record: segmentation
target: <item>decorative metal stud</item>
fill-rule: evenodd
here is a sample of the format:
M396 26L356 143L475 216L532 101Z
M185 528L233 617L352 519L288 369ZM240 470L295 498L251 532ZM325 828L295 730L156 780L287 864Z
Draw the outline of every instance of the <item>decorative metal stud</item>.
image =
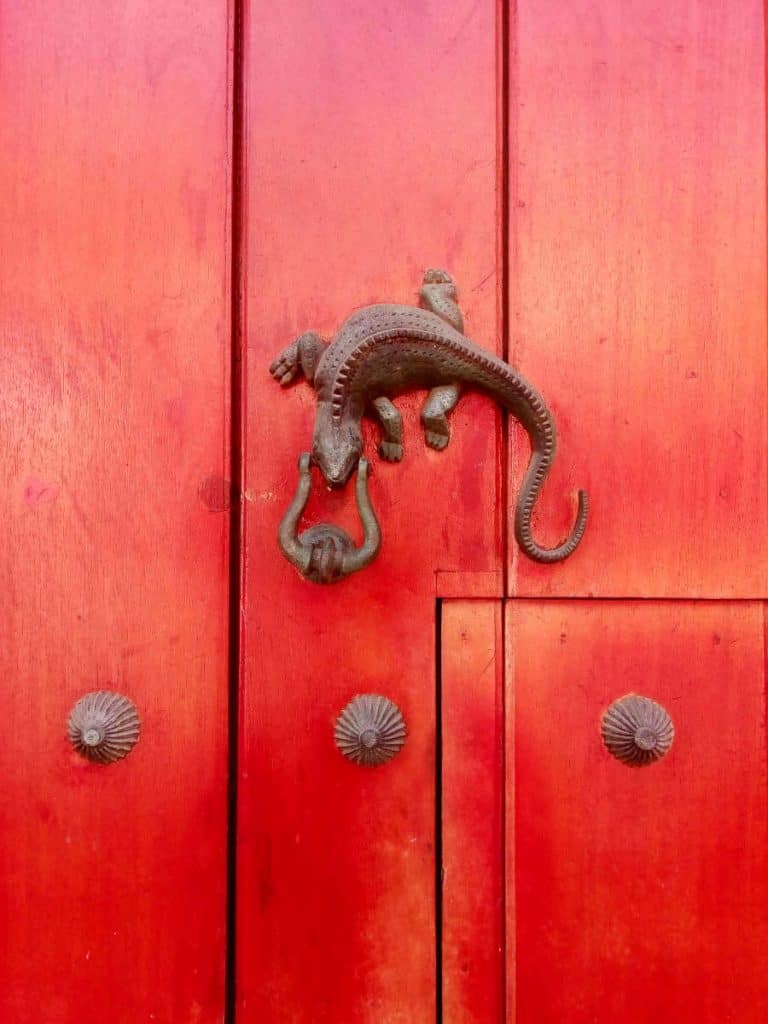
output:
M601 723L601 734L606 747L611 754L625 764L637 767L648 765L662 758L670 750L674 737L674 727L671 717L662 705L646 697L630 694L612 703L604 712Z
M401 749L404 744L407 732L405 721L397 705L386 697L372 694L358 695L346 706L337 719L334 734L336 745L344 756L355 763L366 766L378 766L392 759Z
M73 706L68 723L68 735L74 749L81 755L91 761L103 764L113 763L125 757L132 749L138 740L140 732L140 720L136 706L125 696L109 691L94 691L85 695Z

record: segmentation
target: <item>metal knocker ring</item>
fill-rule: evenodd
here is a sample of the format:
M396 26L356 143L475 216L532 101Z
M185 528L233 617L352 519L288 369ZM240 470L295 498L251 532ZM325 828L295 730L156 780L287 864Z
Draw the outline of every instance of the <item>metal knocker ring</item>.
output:
M362 547L356 548L353 539L343 530L331 524L319 524L298 535L298 525L311 492L311 455L303 452L298 462L299 480L296 493L280 524L278 538L281 550L302 576L315 583L326 584L337 582L370 564L378 554L381 543L381 530L368 493L369 462L362 457L358 463L355 491L358 510L362 524L364 537Z

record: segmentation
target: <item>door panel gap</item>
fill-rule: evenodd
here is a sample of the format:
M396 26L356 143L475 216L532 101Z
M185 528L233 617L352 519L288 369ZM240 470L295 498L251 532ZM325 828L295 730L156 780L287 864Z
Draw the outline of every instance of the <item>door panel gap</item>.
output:
M228 711L227 851L226 855L225 976L224 1024L235 1024L237 1012L236 990L237 968L236 944L237 930L237 867L239 744L241 669L241 609L243 602L242 566L243 466L244 378L242 360L244 329L244 248L245 244L244 147L244 0L232 0L230 27L231 67L231 150L232 168L230 200L231 259L230 304L231 349L230 354L230 461L231 496L229 530Z
M435 958L436 1024L442 1024L443 1018L443 823L442 818L443 812L442 687L442 600L438 599L436 603L435 628L435 813Z

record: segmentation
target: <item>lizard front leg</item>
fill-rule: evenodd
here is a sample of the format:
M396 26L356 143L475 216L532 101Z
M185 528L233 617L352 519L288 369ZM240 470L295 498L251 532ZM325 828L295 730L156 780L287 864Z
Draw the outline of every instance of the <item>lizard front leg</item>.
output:
M317 334L313 332L308 332L302 335L282 352L273 362L270 367L270 374L284 387L288 386L302 372L311 385L314 381L315 372L320 358L327 348L327 343Z
M403 444L403 427L401 414L390 400L385 397L380 397L372 402L382 428L382 438L379 448L379 453L385 461L397 462L401 461L404 453Z
M442 450L448 445L450 438L450 427L446 416L455 408L460 396L460 390L458 385L443 385L434 388L429 392L421 413L421 418L425 431L425 438L427 445L437 450Z
M434 313L458 331L463 334L464 330L463 316L457 304L457 294L455 285L451 276L447 271L438 269L429 269L425 272L420 295L421 301L423 306Z

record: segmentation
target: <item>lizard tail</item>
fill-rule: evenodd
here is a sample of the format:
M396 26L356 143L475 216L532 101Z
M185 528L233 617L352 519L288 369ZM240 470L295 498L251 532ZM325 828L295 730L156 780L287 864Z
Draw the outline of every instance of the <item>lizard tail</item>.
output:
M532 521L533 509L556 453L556 432L553 418L541 394L524 378L506 362L476 346L466 338L462 338L460 344L449 341L448 346L452 352L463 364L463 372L458 379L484 392L494 399L523 425L531 441L532 455L517 501L515 517L515 536L522 551L531 559L543 563L553 563L563 560L573 553L583 537L587 524L589 505L586 491L579 491L577 519L569 537L558 546L551 548L541 547L533 538Z
M506 363L484 354L483 360L489 370L482 381L484 388L524 426L531 442L532 455L518 496L515 515L515 536L521 550L530 558L541 563L552 563L564 560L573 553L585 533L589 510L588 496L582 489L578 493L578 510L575 524L568 538L554 548L546 548L539 545L533 537L532 520L533 510L556 453L557 443L554 420L542 396L533 386Z
M525 554L533 560L543 563L552 563L565 559L576 549L584 534L587 525L589 506L587 493L583 490L578 491L578 510L575 524L569 537L561 544L553 548L543 548L534 540L531 520L534 506L553 459L555 450L554 437L553 432L545 443L543 448L534 451L518 497L515 518L515 533L518 544Z

